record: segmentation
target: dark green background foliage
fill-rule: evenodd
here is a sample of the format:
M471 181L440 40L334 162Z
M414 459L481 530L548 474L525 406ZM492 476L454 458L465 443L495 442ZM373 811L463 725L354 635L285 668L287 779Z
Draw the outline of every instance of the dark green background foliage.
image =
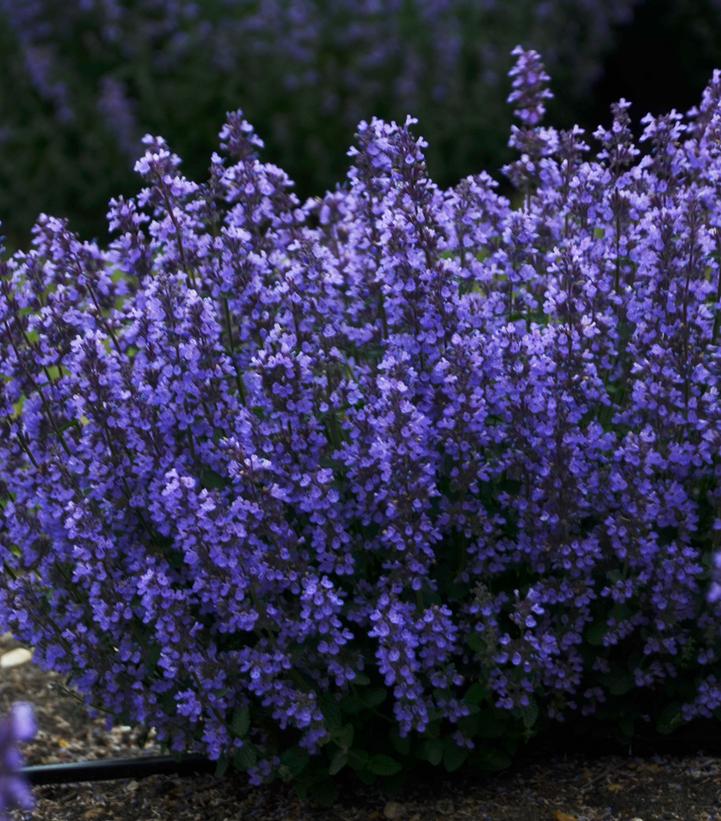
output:
M302 71L290 53L292 43L306 44L306 34L295 30L290 14L250 37L232 16L264 5L246 0L205 0L197 4L207 28L201 31L191 19L177 22L182 40L163 23L160 0L131 0L121 4L128 13L117 40L107 38L99 10L80 12L73 1L35 0L42 32L30 38L50 55L49 80L63 82L73 117L58 117L57 107L31 82L20 33L4 10L13 0L0 1L0 217L13 244L21 245L39 211L69 217L73 226L87 234L104 232L106 203L111 196L138 190L127 142L137 144L143 132L162 134L185 160L187 174L202 177L226 111L242 107L268 145L266 157L282 166L296 181L303 196L318 193L341 180L347 166L346 152L359 119L374 116L402 119L408 112L421 118L419 130L430 142L429 162L433 178L445 185L484 168L494 172L507 158L506 143L511 116L505 101L511 48L518 43L541 50L552 75L556 98L551 111L557 124L593 123L613 97L639 90L627 89L625 76L603 86L604 62L630 26L613 25L620 11L658 6L663 13L652 16L651 50L670 29L700 69L689 80L695 100L708 74L708 60L717 39L698 20L714 20L719 13L711 0L695 0L699 13L680 19L669 2L557 0L542 5L534 0L492 4L457 0L450 32L462 32L461 45L449 68L440 64L443 31L423 23L417 2L399 3L393 18L367 17L359 33L352 33L347 3L318 0L307 4L317 10L320 32L311 42L310 70ZM118 128L98 106L104 82L109 79L123 88L135 121L134 133L119 135ZM406 95L399 87L398 77L411 71L415 89ZM650 73L668 61L659 53L652 55ZM380 61L369 58L374 48L386 49ZM442 79L442 95L432 89ZM290 89L288 76L298 81Z

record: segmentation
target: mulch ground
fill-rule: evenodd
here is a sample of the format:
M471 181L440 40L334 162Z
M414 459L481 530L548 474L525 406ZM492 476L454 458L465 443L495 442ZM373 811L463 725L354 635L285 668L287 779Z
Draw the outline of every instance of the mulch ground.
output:
M276 785L254 790L235 780L203 776L185 777L155 776L144 779L36 788L36 809L31 813L14 812L13 821L231 821L242 819L261 821L432 821L439 819L488 821L721 821L721 757L700 754L682 757L657 756L648 758L608 756L592 759L573 755L548 757L540 761L527 761L503 774L479 778L455 778L412 788L408 793L390 800L372 789L343 794L331 810L316 810L301 803L289 788ZM140 752L135 732L125 726L106 731L103 720L91 720L82 704L63 688L61 680L28 663L0 671L0 713L5 713L12 702L25 699L34 703L40 728L37 738L24 748L28 763L35 764L158 753L152 742ZM0 638L0 656L18 646L7 638Z

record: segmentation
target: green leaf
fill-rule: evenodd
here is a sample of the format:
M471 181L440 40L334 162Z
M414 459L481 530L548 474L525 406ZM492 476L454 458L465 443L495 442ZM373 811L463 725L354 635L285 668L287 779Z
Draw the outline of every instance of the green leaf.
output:
M309 754L304 750L297 748L290 748L284 752L281 758L281 766L285 768L291 778L295 778L300 775L307 766L309 762Z
M369 754L363 750L353 750L349 752L348 763L351 768L357 772L365 770L370 759Z
M332 733L340 728L342 723L342 715L341 706L338 700L331 695L326 695L320 699L320 706L323 713L326 725L330 732Z
M616 623L624 623L632 614L632 610L627 603L615 603L611 609L610 616Z
M468 688L463 698L464 702L469 705L475 706L479 705L486 700L489 694L487 688L480 683L476 682Z
M539 709L537 704L535 701L531 701L527 707L522 710L522 718L525 728L528 730L532 729L535 725L539 716Z
M429 738L435 739L439 738L441 730L441 722L437 720L432 720L427 726L425 733L425 735Z
M472 633L467 637L466 642L471 650L472 650L476 653L481 653L485 647L486 643L484 639L480 634L476 633Z
M350 715L355 715L363 709L363 703L359 697L353 693L350 693L342 698L340 702L340 707L343 713Z
M346 724L336 732L333 735L333 740L342 748L347 751L352 746L354 735L354 726L351 724Z
M402 770L402 765L396 759L384 754L376 754L369 759L368 766L368 770L372 773L381 776L389 776L394 775Z
M228 484L225 478L210 468L206 467L200 474L199 478L199 482L202 488L209 490L215 489L218 490L224 489Z
M370 684L370 679L365 673L357 672L353 680L353 684L360 686L366 686Z
M634 680L632 676L629 672L621 671L617 671L610 674L606 678L607 684L610 694L617 696L625 695L634 687Z
M657 719L656 726L657 731L662 734L670 734L680 726L683 722L681 711L681 705L678 703L671 703L665 707Z
M478 708L474 708L475 712L470 715L463 718L458 722L458 726L465 736L472 738L477 736L480 725L481 716Z
M391 745L396 752L401 756L405 756L409 755L411 746L409 737L401 737L397 731L398 730L391 730L388 737Z
M603 646L603 640L608 631L607 623L605 619L594 621L585 631L584 636L586 643L592 646Z
M506 733L498 742L501 746L503 752L509 756L509 762L513 758L519 747L519 739L517 735Z
M444 743L439 739L427 739L421 744L420 756L422 759L427 761L434 766L438 766L443 758L444 750Z
M303 802L307 802L309 792L312 785L306 778L302 779L297 779L293 781L293 788L298 798Z
M501 770L510 766L511 762L511 758L504 752L495 748L484 748L474 751L471 757L472 766L482 770L493 772Z
M344 750L338 750L333 757L328 768L328 772L331 776L335 775L343 769L348 763L348 753Z
M227 756L222 756L217 762L214 774L216 778L222 778L226 774L229 764L229 760Z
M356 770L356 775L361 782L367 785L372 785L376 783L378 776L366 769L362 769L357 771Z
M445 746L443 754L443 763L447 772L452 773L459 769L465 762L468 757L468 750L459 747L449 739Z
M257 756L255 748L251 745L246 743L243 747L239 748L234 754L233 762L235 767L240 771L244 772L253 767L257 762Z
M627 715L618 720L618 726L620 734L625 741L629 741L633 738L635 726L635 718L631 715Z
M365 707L371 709L379 705L384 702L387 696L387 690L383 687L372 687L365 691L361 695L361 700Z
M250 713L247 705L243 705L235 709L232 719L231 726L232 733L238 738L244 738L248 733L250 726Z
M162 651L161 645L156 643L151 643L148 647L146 657L146 666L150 673L154 671L160 658Z
M476 733L478 737L486 739L492 739L502 737L506 731L506 725L502 718L495 712L490 710L487 710L480 713L477 726Z

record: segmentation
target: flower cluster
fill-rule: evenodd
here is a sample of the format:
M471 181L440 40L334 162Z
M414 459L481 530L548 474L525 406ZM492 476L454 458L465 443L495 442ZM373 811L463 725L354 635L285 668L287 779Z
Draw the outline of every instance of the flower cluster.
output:
M2 62L13 97L5 108L3 156L11 158L0 164L0 214L13 233L27 231L39 207L90 221L94 232L109 194L132 189L128 172L140 152L139 135L157 129L173 139L196 174L203 172L216 122L228 108L239 106L270 135L269 154L295 174L303 188L315 193L334 183L346 162L340 147L348 144L358 121L371 115L402 119L409 111L421 117L433 148L432 167L445 179L457 179L482 162L498 162L508 122L502 87L510 48L520 40L545 51L568 104L586 95L612 40L612 25L628 17L637 0L568 0L477 3L473 0L292 0L204 0L146 0L120 3L116 0L0 0L0 36L5 22ZM31 195L31 214L18 213L37 181L38 191Z
M30 788L20 774L23 761L17 745L30 740L35 736L36 728L33 710L29 704L19 703L13 706L8 716L0 722L0 819L6 819L8 811L15 808L30 809L33 804Z
M283 170L258 158L262 142L239 112L229 116L205 183L189 180L165 140L149 136L136 167L146 186L136 198L113 200L109 220L116 237L106 250L77 238L60 219L41 217L30 250L13 254L0 268L0 616L45 665L59 671L112 715L151 726L173 750L202 749L215 758L231 754L255 779L266 775L290 746L307 754L336 744L343 767L351 740L338 711L372 722L378 714L396 728L398 744L414 734L451 737L464 756L480 734L479 710L534 721L597 714L618 699L637 700L650 717L669 707L676 721L714 714L721 704L721 664L713 555L719 550L721 486L721 74L715 75L694 112L645 118L639 145L634 144L627 102L614 105L612 123L590 135L543 126L546 75L537 54L518 49L512 94L520 124L510 139L523 155L506 170L520 187L515 205L484 172L443 191L430 180L414 122L361 122L346 183L323 197L301 202ZM370 758L367 766L388 771L387 760Z

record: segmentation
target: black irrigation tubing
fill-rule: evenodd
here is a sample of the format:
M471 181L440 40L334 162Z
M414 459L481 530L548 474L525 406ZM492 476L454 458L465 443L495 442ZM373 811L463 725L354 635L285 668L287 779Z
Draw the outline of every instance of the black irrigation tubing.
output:
M188 755L180 758L172 756L141 756L123 759L105 759L91 760L69 763L28 766L22 769L22 773L32 786L55 784L70 784L80 782L101 781L123 779L137 779L159 774L185 776L215 772L218 763L198 755Z

